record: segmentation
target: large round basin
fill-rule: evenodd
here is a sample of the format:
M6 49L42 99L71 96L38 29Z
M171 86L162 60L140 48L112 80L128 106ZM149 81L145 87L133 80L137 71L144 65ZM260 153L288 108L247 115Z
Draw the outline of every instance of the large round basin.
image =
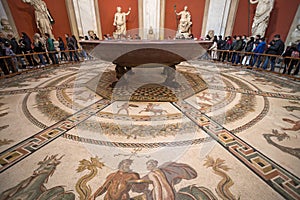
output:
M132 67L138 66L144 64L153 63L157 63L169 66L173 66L183 61L191 60L197 58L202 55L208 49L211 44L210 41L179 40L160 40L156 41L150 40L110 40L106 41L79 41L83 48L95 57L107 61L112 62L117 65L121 66Z

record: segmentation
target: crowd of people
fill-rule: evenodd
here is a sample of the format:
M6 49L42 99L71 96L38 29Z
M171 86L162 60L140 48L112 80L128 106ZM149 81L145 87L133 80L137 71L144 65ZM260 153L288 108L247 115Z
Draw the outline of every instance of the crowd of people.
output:
M233 65L243 65L253 67L261 68L265 70L275 71L276 63L278 63L282 60L278 58L283 58L283 69L282 73L291 75L298 75L300 66L299 51L300 53L300 42L297 44L293 44L285 49L285 45L281 38L279 34L276 34L271 42L267 44L266 39L257 34L255 37L239 36L228 36L224 39L220 36L215 35L212 39L213 43L209 50L211 54L211 58L214 60L230 63Z
M0 31L0 57L7 56L11 56L8 58L0 59L0 66L2 71L4 75L17 72L27 68L43 67L47 65L56 65L62 62L72 61L79 62L81 58L86 60L92 58L79 46L78 41L74 35L65 34L65 40L61 39L63 38L59 36L57 41L53 38L46 32L43 37L38 33L35 33L31 39L25 32L22 32L19 41L11 34L5 35Z
M222 35L211 38L208 37L204 40L213 40L212 46L209 49L212 59L233 64L234 65L242 65L260 68L267 70L274 71L277 63L276 61L283 61L283 74L287 74L298 75L300 66L300 61L299 57L300 49L300 42L297 44L293 44L285 49L285 46L279 34L276 34L271 42L267 44L266 39L257 34L255 37L239 36L228 36L223 39ZM77 62L81 59L91 59L91 56L86 53L79 45L77 40L74 35L65 34L65 41L59 36L56 42L47 32L43 38L39 33L33 34L32 40L26 33L22 32L19 41L9 33L6 37L1 31L0 33L0 57L5 56L11 56L5 59L0 59L0 64L3 74L7 75L10 73L14 73L26 68L42 67L51 64L55 65L65 61L73 61ZM79 37L79 40L100 40L93 31L93 35L89 33L89 36ZM125 39L141 40L140 36L136 33L133 37L129 36ZM105 34L103 40L112 40L113 38L109 34Z

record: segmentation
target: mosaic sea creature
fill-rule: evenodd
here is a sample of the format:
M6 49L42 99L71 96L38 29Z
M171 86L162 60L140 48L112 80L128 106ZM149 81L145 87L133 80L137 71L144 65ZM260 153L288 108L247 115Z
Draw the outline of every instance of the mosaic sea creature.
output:
M296 131L300 130L300 120L296 121L286 118L283 118L282 120L295 125L292 126L294 127L288 128L282 128L282 130L287 130Z
M75 195L71 192L64 189L63 186L56 186L48 190L44 184L48 181L49 177L55 172L56 168L61 162L60 160L63 156L57 158L58 154L49 157L47 156L43 159L45 160L38 162L39 168L34 171L33 175L17 184L17 185L3 192L0 197L0 200L9 200L22 199L31 200L42 199L46 199L59 200L57 199L71 200L75 199Z
M4 140L0 140L0 147L4 145L7 145L15 141L13 140L9 140L11 139L7 140L9 139L2 139ZM0 129L1 131L1 126ZM7 124L7 126L8 126L8 125Z
M300 111L300 107L296 106L283 106L283 109L284 107L287 111L292 112L295 110L296 110Z
M98 167L101 170L104 165L104 163L99 161L101 160L97 157L93 158L91 158L90 161L85 159L81 160L80 163L79 167L77 168L77 172L82 172L86 170L89 170L90 172L79 179L76 184L76 191L77 191L79 195L79 199L83 200L86 199L92 195L92 192L91 187L86 183L88 182L96 176L98 171Z
M277 138L278 141L281 141L287 138L287 139L291 138L284 132L285 133L279 133L279 131L275 129L273 129L272 132L272 134L263 134L264 138L266 139L268 143L276 147L282 151L289 154L294 156L300 159L300 148L295 148L283 146L275 142L271 139L273 137Z
M217 193L221 198L222 199L236 199L229 189L234 183L232 180L224 171L228 171L230 168L225 165L225 160L218 158L215 161L212 157L208 156L207 155L206 163L205 161L204 166L209 167L211 167L216 175L218 175L222 177L222 179L218 184L216 191Z

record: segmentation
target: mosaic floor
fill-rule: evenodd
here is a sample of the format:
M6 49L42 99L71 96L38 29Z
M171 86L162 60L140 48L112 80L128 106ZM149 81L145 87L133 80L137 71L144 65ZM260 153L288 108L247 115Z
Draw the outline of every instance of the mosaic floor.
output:
M113 89L110 84L116 80L113 65L105 62L91 61L72 66L44 69L10 78L0 80L0 172L0 199L95 199L116 200L121 199L152 200L239 199L300 199L300 83L269 74L199 60L190 62L180 63L174 72L176 81L181 87L167 86L163 84L166 77L163 67L138 67L123 76Z

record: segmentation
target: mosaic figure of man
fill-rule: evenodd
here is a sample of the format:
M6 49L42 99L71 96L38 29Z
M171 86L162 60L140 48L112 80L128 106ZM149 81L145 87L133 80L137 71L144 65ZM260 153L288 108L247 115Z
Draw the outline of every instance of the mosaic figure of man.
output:
M118 166L118 171L111 174L107 176L106 180L102 186L95 192L92 199L94 199L99 196L105 193L104 200L126 200L130 199L129 192L131 189L131 184L128 183L129 181L141 179L138 173L133 172L130 168L131 164L132 164L133 160L129 159L125 159L120 162Z

